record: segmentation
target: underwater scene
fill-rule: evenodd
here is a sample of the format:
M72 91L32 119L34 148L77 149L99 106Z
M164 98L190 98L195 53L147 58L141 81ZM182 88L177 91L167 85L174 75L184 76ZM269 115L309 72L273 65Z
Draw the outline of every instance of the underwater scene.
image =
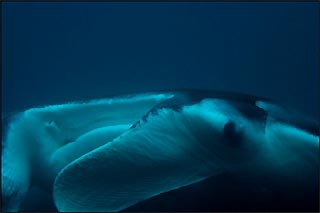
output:
M2 85L1 202L1 212L229 212L284 211L319 212L319 2L23 2L1 2L2 34Z

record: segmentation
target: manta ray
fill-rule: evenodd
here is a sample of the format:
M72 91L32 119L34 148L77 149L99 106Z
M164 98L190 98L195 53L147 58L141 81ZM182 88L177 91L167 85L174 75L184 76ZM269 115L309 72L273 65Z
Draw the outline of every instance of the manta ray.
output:
M52 199L58 211L105 211L110 212L121 211L159 196L194 185L225 173L231 174L236 177L249 179L248 185L260 185L266 188L282 187L307 196L308 192L318 190L319 154L319 127L318 123L289 108L268 99L238 93L200 90L176 90L123 95L101 99L55 105L42 106L31 108L12 116L3 132L2 151L2 211L19 211L21 205L33 185L44 189L52 195ZM289 192L282 196L292 196Z

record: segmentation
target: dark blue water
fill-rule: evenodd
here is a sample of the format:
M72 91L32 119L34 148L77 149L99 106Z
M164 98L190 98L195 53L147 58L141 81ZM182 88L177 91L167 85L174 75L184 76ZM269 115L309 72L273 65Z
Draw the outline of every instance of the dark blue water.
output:
M319 62L318 2L302 3L229 3L225 2L193 3L69 3L2 3L3 42L2 87L3 113L16 111L36 105L60 103L67 101L97 98L114 94L163 89L182 88L198 88L228 90L268 97L278 100L314 117L318 116L319 101L318 96L319 76L318 72Z
M4 2L2 6L2 55L2 110L4 115L38 105L62 103L69 101L96 98L117 94L179 88L189 88L223 90L239 92L270 98L295 108L305 114L317 119L319 115L319 4L315 2L301 3L244 3L211 2L205 3L87 3L83 2L79 3L12 3ZM181 203L163 196L158 197L143 205L133 206L129 211L154 210L179 210L183 207L193 210L254 210L258 209L281 210L315 210L314 196L306 197L303 204L291 200L276 204L281 195L274 196L266 195L257 199L254 207L248 201L260 193L241 185L234 191L238 193L231 196L223 193L225 187L233 188L225 180L234 181L229 177L218 177L214 187L218 195L206 190L207 195L200 194L199 188L210 186L212 179L205 185L191 186L192 193L198 194L197 204L193 204L195 197L184 193L185 188L178 192L170 192L174 199L182 199ZM55 210L52 203L44 203L48 196L35 189L34 196L45 201L41 203L29 197L25 202L26 209L36 211L40 209ZM238 203L239 209L228 208L229 203ZM212 196L217 201L215 206L210 206Z

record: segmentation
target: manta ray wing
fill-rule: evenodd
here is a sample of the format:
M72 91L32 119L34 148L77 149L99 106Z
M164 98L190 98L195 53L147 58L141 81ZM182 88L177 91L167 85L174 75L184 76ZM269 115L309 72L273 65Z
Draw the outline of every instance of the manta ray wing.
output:
M170 93L147 93L141 94L103 99L84 102L79 102L32 108L18 114L8 125L3 144L2 155L2 200L5 205L1 208L5 211L17 211L21 202L28 192L31 184L37 184L52 191L52 185L56 175L62 168L75 159L92 150L110 141L126 130L151 108L172 96Z
M169 108L159 109L158 113L149 115L144 122L124 133L109 143L98 148L74 161L63 169L56 178L54 186L54 200L59 211L118 211L146 199L161 193L200 181L207 177L220 173L221 169L219 164L213 163L213 156L205 143L199 143L199 137L207 137L203 133L222 131L223 124L228 120L222 115L216 114L217 127L214 131L201 116L206 116L198 105L183 107L182 113Z

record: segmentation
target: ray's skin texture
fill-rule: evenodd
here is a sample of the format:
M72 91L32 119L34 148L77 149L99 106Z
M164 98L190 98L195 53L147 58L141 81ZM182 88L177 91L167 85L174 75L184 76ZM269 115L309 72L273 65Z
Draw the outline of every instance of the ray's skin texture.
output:
M54 195L54 202L59 211L118 211L122 210L135 211L182 211L192 210L196 211L271 210L315 210L318 205L318 179L319 135L318 124L287 108L278 105L269 100L247 95L223 92L188 90L166 91L124 96L93 101L35 108L25 111L11 121L3 144L2 185L3 204L4 210L16 211L30 190L31 185L39 187ZM213 197L211 193L218 192L222 197L206 203L206 198L198 199L180 195L188 190L197 192L204 186L209 189L203 189L202 194ZM261 198L252 201L263 205L241 205L246 202L234 202L241 197L239 192L246 189L251 196ZM282 199L283 206L260 201L264 199L271 200L275 197ZM225 186L225 191L218 187L222 185L228 186L228 180L236 180L240 189ZM193 204L185 206L171 203L179 198ZM301 203L301 205L284 205L288 202ZM224 208L221 202L233 206ZM234 194L228 202L227 198L229 193ZM167 205L173 208L162 208ZM263 206L258 209L253 206Z

